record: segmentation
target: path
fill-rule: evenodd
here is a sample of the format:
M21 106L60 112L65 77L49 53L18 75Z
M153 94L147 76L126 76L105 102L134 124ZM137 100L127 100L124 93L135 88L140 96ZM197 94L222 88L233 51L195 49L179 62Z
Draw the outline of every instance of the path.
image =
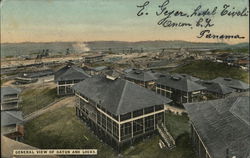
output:
M66 106L74 106L75 104L75 98L76 97L73 96L69 97L63 98L54 102L43 108L28 115L24 117L24 121L27 122L47 112L52 111L61 107Z

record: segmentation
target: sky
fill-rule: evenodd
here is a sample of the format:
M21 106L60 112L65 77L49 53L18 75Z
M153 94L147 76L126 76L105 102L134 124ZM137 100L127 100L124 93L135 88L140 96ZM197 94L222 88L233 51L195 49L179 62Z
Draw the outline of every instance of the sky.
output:
M164 27L157 24L160 19L164 18L164 15L156 16L156 12L160 10L159 6L166 0L149 0L149 4L143 12L149 15L136 16L139 10L137 6L144 4L147 0L3 0L1 3L1 43L32 42L76 41L82 42L87 41L108 41L112 40L125 41L167 40L181 40L197 42L217 42L236 43L249 41L249 15L244 17L240 17L220 16L219 14L222 9L224 4L230 4L230 10L243 10L246 6L249 13L249 0L169 0L167 7L168 10L180 10L184 12L191 13L198 5L202 5L202 9L209 9L213 10L214 7L218 6L218 12L215 16L207 16L212 19L214 26L210 28L191 27L174 27L176 28ZM214 34L236 35L245 36L245 39L236 39L224 40L201 38L196 38L203 29L209 29ZM185 18L172 16L169 20L176 22L188 22L194 24L200 17Z

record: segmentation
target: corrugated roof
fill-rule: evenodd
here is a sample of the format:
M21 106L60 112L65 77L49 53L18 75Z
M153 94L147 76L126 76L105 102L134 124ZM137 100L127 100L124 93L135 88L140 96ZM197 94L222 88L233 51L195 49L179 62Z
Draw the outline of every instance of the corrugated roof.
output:
M175 75L166 75L166 77L162 77L157 80L156 83L167 86L168 87L180 90L186 92L190 92L199 90L203 90L207 88L202 86L198 84L186 77L184 77L178 74L173 74Z
M68 65L59 70L55 73L55 81L59 81L74 80L81 80L91 77L90 75L85 72L80 68L76 66L72 65Z
M124 114L130 112L144 108L156 105L166 104L172 101L171 100L145 88L137 85L129 81L122 79L110 80L102 76L94 76L96 77L89 78L73 86L74 90L91 99L98 103L110 112L116 115Z
M192 123L194 126L210 154L214 158L225 158L227 148L229 151L229 157L237 156L235 158L247 158L247 156L250 156L250 131L249 118L250 114L249 107L249 96L244 96L240 97L232 97L224 99L221 99L198 103L184 104L184 106L187 111Z
M18 94L21 92L21 89L12 87L1 87L1 100L5 95Z
M245 90L249 89L249 84L246 83L239 80L234 79L230 78L227 78L219 77L211 81L218 83L220 83L232 88L238 89Z
M20 111L1 111L1 126L6 126L14 124L21 124L23 123L23 119L22 112Z

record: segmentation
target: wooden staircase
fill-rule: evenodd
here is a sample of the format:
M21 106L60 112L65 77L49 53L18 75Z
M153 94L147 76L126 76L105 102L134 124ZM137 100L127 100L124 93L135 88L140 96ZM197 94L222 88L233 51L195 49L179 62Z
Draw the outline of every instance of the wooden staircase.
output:
M176 147L175 142L175 141L166 128L162 122L161 124L157 124L157 128L160 135L162 139L162 141L167 149L171 150L172 149Z

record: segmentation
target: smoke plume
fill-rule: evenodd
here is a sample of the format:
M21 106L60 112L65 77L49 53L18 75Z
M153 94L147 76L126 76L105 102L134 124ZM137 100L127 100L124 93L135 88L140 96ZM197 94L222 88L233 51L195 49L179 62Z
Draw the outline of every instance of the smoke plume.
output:
M73 47L75 51L75 52L80 53L90 51L90 49L86 43L75 43L74 45L73 43Z

